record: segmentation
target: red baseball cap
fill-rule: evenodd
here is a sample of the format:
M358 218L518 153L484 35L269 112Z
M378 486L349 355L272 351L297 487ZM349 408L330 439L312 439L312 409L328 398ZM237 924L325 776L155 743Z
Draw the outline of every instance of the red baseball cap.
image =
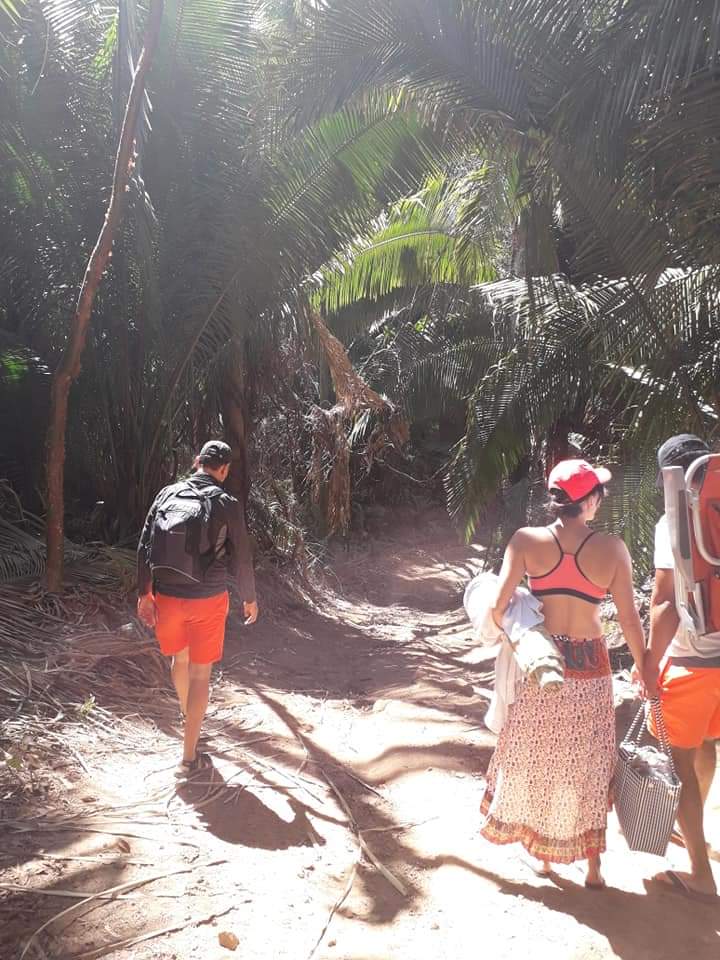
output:
M594 467L586 461L581 459L569 459L560 462L553 468L548 479L548 489L560 489L568 496L569 500L575 502L581 500L586 496L598 485L605 485L611 480L612 474L607 468L600 466Z

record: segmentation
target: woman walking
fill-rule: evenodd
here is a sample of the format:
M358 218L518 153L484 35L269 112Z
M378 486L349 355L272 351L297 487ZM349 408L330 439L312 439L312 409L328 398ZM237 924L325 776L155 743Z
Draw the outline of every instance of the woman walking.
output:
M636 664L642 664L644 641L641 623L635 607L630 556L621 538L591 531L589 527L603 499L610 472L581 460L564 460L553 469L548 480L552 525L519 529L508 543L501 571L493 618L499 626L517 586L526 575L532 592L542 600L545 623L565 661L565 680L558 691L545 691L526 680L510 710L487 774L487 787L480 807L484 818L481 835L496 844L519 842L540 862L538 872L549 873L552 864L588 860L586 887L603 888L600 857L604 850L610 787L616 754L612 685L608 653L599 616L599 603L610 592L618 610L618 620Z

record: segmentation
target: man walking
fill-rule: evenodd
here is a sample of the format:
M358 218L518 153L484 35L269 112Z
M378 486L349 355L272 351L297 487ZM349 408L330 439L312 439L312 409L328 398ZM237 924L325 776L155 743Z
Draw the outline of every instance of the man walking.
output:
M195 461L195 473L189 478L161 489L150 509L137 550L138 617L154 629L162 653L172 658L171 674L184 718L183 758L176 775L183 779L210 763L208 758L196 750L207 708L212 664L222 658L226 621L229 609L228 576L235 576L243 602L246 625L256 622L258 615L251 548L241 503L223 489L232 458L230 446L220 441L210 441L203 446Z
M693 899L717 901L717 892L706 845L703 821L704 804L711 786L716 767L715 739L720 738L720 634L697 636L681 624L675 601L674 561L667 518L664 514L655 528L655 577L650 606L649 640L642 671L642 677L647 695L652 698L659 696L676 767L682 784L678 821L691 862L690 874L669 870L657 876L656 880ZM668 439L658 450L658 467L680 466L685 470L699 457L709 453L709 447L696 435L682 434Z

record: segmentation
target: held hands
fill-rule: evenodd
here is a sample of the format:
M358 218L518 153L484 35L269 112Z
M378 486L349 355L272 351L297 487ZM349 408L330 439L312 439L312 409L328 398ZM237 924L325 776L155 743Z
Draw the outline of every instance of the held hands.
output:
M256 601L246 602L243 603L243 608L245 620L245 625L249 625L253 624L257 621L259 613L258 605Z
M632 681L640 687L641 696L645 699L656 699L659 695L659 678L660 668L650 651L646 651L643 661L639 669L636 664L632 671Z
M137 606L137 614L139 619L147 626L151 628L155 627L157 620L157 613L155 600L152 594L149 593L139 596Z
M648 659L647 654L642 669L642 680L643 694L645 698L650 700L657 699L659 695L659 665Z

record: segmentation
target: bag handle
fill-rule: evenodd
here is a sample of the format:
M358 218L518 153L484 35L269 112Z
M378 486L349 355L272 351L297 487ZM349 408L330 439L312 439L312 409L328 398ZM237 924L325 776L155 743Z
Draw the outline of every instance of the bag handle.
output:
M658 738L662 748L668 759L670 768L675 778L678 779L673 757L672 751L664 721L660 698L654 698L648 703L643 703L640 707L628 730L623 742L639 744L642 734L635 735L641 720L647 718L648 706L653 712Z
M643 702L640 706L623 740L626 743L639 743L642 734L635 735L640 723L646 716L646 704Z
M656 697L649 702L654 715L655 723L661 745L668 759L670 768L674 777L679 780L676 770L672 750L667 733L664 720L660 698Z

